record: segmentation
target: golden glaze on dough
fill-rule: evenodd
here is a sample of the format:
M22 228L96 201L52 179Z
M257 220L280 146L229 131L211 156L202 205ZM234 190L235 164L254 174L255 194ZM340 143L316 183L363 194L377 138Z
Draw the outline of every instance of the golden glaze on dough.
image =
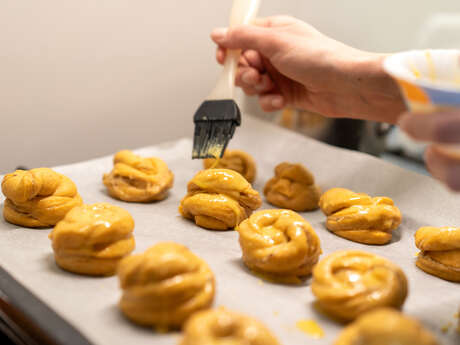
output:
M118 152L114 157L114 166L111 172L103 175L103 182L111 196L117 199L130 202L148 202L162 200L167 196L168 191L173 185L174 175L168 168L167 164L159 158L152 157L148 158L144 158L137 155L128 150L124 150Z
M407 317L400 312L389 308L381 308L369 312L360 317L341 332L333 345L429 345L437 345L438 343L431 333L424 329L422 325L417 320Z
M313 269L312 293L316 296L318 308L334 318L344 321L349 321L370 310L380 307L389 307L400 308L404 302L407 295L407 280L403 271L389 260L371 253L355 250L335 252L320 261Z
M416 265L426 272L446 280L460 282L460 228L450 227L421 227L415 234L415 244L421 251L417 258Z
M290 210L273 209L271 210L262 210L255 213L241 223L236 229L239 234L239 241L243 254L243 260L249 268L258 271L275 275L299 277L309 275L313 267L316 263L321 253L320 240L309 223L298 214Z
M187 321L184 327L183 337L179 345L280 345L275 336L270 332L268 328L259 321L249 316L234 312L222 307L215 309L202 311L195 314Z
M57 224L49 236L52 242L56 263L65 270L80 274L91 275L113 275L120 260L135 249L135 241L133 235L134 221L130 213L119 207L106 203L96 203L89 205L85 204L74 208Z
M264 193L268 202L273 205L282 208L301 212L314 210L318 208L318 203L320 196L320 189L314 182L314 177L302 164L294 164L283 162L275 167L275 176L268 181L264 188Z
M20 169L4 176L2 183L2 192L6 197L3 214L6 221L22 226L34 228L47 227L53 226L59 221L74 207L82 204L82 200L74 183L67 177L48 168L37 168L26 171Z
M240 150L229 150L227 149L224 154L222 158L219 159L217 165L213 166L216 162L216 159L210 158L203 160L203 165L205 169L214 168L220 168L233 170L237 172L243 176L250 183L254 182L256 175L256 165L254 160L252 156L245 152Z
M401 222L402 215L391 199L386 197L377 197L371 198L368 194L356 193L350 190L342 188L333 188L323 194L319 202L322 211L327 217L326 227L335 234L341 237L349 239L353 241L368 244L384 244L389 242L392 237L392 231L396 229Z
M215 290L214 276L208 265L184 246L173 242L163 242L153 246L143 253L129 256L121 261L118 268L118 275L122 291L122 295L119 305L124 314L134 322L143 325L156 327L160 329L179 328L189 316L200 310L209 308L213 302Z
M187 195L183 198L179 207L179 212L186 218L194 220L197 225L208 229L223 230L232 229L245 219L256 209L260 207L262 202L258 192L254 190L248 182L238 173L232 170L226 169L209 169L198 172L195 176L188 184L188 190Z

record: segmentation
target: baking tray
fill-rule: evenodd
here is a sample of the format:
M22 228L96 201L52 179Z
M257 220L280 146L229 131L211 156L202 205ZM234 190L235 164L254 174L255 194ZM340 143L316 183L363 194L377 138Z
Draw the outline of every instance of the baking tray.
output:
M403 221L390 244L382 246L370 246L352 242L333 235L324 227L325 216L319 211L301 214L311 223L321 240L323 256L340 249L361 249L385 256L402 267L409 280L409 295L404 306L404 312L417 318L446 345L459 344L459 335L454 331L455 315L460 305L460 286L426 274L415 266L416 252L413 235L420 226L460 225L459 196L448 191L437 182L429 177L410 172L368 155L332 147L256 119L245 117L243 125L237 132L230 146L246 150L255 157L259 172L253 187L261 192L264 184L273 174L274 165L282 161L301 162L312 171L323 190L334 187L345 187L359 192L392 197L403 213ZM135 219L136 252L141 252L159 241L175 241L185 245L208 262L216 276L217 286L215 306L223 305L261 319L278 337L283 344L331 344L343 327L316 312L312 306L314 299L309 288L310 278L300 285L288 286L266 282L251 274L242 263L237 233L233 231L210 231L199 228L179 215L177 208L186 191L186 184L201 167L201 162L190 160L192 144L190 138L136 150L138 154L158 156L166 161L175 175L174 187L166 200L149 204L124 203L110 198L101 182L102 174L112 169L112 156L54 168L73 179L86 203L109 202L127 209ZM50 229L38 230L18 227L0 220L0 261L2 269L0 285L9 302L57 344L177 344L180 333L159 334L150 329L136 326L126 320L116 307L120 294L117 277L97 278L81 276L62 271L55 265L48 235ZM314 319L324 328L325 336L320 339L313 339L295 328L295 322L303 319ZM273 208L265 202L261 208Z
M43 344L52 345L58 344L79 345L90 345L91 343L76 329L57 314L36 296L28 290L0 266L0 331L12 341L16 344L33 345Z

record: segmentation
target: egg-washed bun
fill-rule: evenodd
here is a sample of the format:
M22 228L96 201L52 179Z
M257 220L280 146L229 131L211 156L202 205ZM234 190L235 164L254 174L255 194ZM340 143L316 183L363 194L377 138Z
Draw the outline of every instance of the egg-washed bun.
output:
M209 169L198 172L188 184L187 194L182 200L179 207L179 211L183 217L191 219L199 226L207 229L222 230L233 229L242 221L248 217L253 211L261 206L262 202L258 192L254 190L246 179L238 173L232 170L226 169Z
M415 244L421 251L417 257L416 265L426 272L433 275L449 281L460 282L460 228L452 227L421 227L415 234Z
M251 317L221 307L217 309L202 311L195 314L186 322L183 332L183 337L178 345L281 345L268 328L259 321Z
M120 207L105 203L96 203L89 205L85 204L73 208L55 227L49 235L51 240L57 265L66 270L77 274L101 276L113 275L120 260L135 249L135 241L133 235L134 221L130 213Z
M392 237L392 231L396 229L400 224L402 218L400 210L394 205L393 200L387 197L370 197L369 195L361 193L356 193L350 190L342 188L333 188L323 194L319 202L322 211L327 217L326 226L330 231L339 236L357 242L367 244L384 244L390 242Z
M319 309L333 318L343 321L350 321L371 310L381 307L401 308L407 296L408 290L407 278L401 269L386 258L367 252L355 250L336 251L321 260L313 269L313 280L311 286L312 291L316 298L316 304Z
M33 228L40 228L53 226L65 216L74 207L82 204L82 200L73 181L67 177L48 168L38 168L29 170L16 170L15 172L5 175L2 182L2 191L6 198L3 213L5 220L13 224Z
M114 157L114 166L111 172L103 175L103 182L111 196L117 199L129 202L147 202L163 200L167 196L169 189L173 187L174 176L164 161L159 158L153 157L144 158L139 156L128 150L124 150L118 152Z
M251 155L246 152L239 150L231 150L227 149L224 154L223 157L217 160L213 158L203 159L203 165L205 169L214 168L220 168L233 170L237 172L243 176L249 183L253 183L255 179L256 175L256 165L255 161Z
M197 311L209 308L213 302L215 291L215 282L214 275L205 261L198 257L184 246L173 242L163 242L150 247L145 253L128 256L121 261L118 268L118 276L122 293L119 306L126 317L137 324L155 327L162 330L180 328L187 318Z
M257 211L241 223L236 229L239 234L239 241L243 254L243 260L250 269L277 276L303 277L309 275L313 267L317 263L321 250L320 240L309 223L298 214L290 210L273 209Z
M264 195L269 203L280 208L289 209L300 212L307 211L311 211L317 209L320 196L320 189L315 183L313 175L302 164L294 164L283 162L275 167L275 176L268 181L264 188Z
M388 308L381 308L368 312L361 316L354 322L345 328L334 343L334 345L406 345L438 345L438 343L432 334L424 328L418 321L407 316L396 310Z

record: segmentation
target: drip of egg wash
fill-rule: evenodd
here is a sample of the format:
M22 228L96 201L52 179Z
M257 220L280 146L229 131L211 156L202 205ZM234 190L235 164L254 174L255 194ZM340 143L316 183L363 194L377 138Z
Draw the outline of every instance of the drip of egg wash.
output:
M316 339L324 337L324 332L320 325L315 321L313 320L300 320L296 322L296 327L301 331Z

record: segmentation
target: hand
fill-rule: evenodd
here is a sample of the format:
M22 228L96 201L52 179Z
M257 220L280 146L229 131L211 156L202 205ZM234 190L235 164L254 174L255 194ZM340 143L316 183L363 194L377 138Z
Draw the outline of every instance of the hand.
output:
M428 169L433 176L446 184L447 186L456 191L460 191L460 152L456 155L446 151L440 144L456 144L460 146L460 110L450 111L429 114L418 114L410 113L403 116L400 121L400 126L408 135L417 140L433 142L425 152L425 161Z
M306 23L284 15L255 20L253 25L240 26L228 29L224 28L215 29L210 36L218 44L217 61L222 64L225 59L225 49L242 49L242 55L240 60L235 82L247 95L258 95L260 105L264 111L275 111L287 106L305 109L333 117L352 117L394 123L405 108L396 84L382 69L382 60L386 55L369 53L352 48L325 36Z

